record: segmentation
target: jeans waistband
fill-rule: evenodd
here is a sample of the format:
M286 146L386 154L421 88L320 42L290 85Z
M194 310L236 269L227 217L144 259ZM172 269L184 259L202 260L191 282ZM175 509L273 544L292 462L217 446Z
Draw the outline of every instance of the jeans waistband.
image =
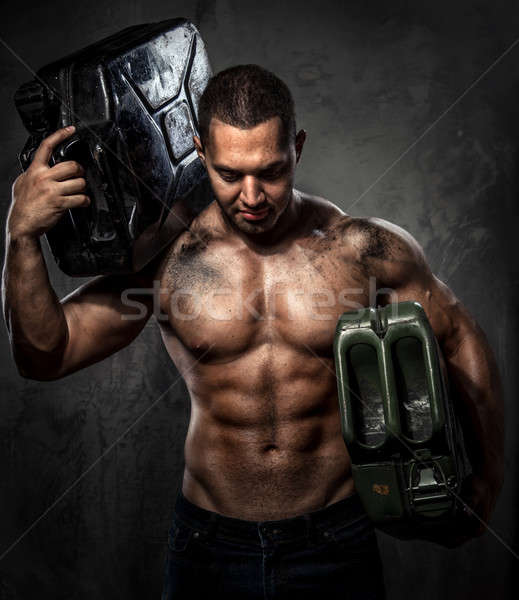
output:
M250 521L222 515L203 508L191 502L180 491L177 497L175 507L175 516L188 525L201 531L206 531L246 542L257 539L258 535L273 536L278 540L287 539L293 539L303 536L307 536L312 530L322 531L351 523L367 516L357 492L321 509L285 519L264 521Z

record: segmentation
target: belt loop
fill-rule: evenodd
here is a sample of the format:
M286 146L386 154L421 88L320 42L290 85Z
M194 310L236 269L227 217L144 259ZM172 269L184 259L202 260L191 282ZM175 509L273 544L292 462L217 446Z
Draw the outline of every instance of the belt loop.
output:
M304 515L306 527L306 533L307 539L309 543L313 543L314 541L314 536L313 525L311 516L308 513Z
M217 514L213 512L212 514L211 512L210 518L208 522L206 534L208 537L212 537L215 533L218 525L217 520Z

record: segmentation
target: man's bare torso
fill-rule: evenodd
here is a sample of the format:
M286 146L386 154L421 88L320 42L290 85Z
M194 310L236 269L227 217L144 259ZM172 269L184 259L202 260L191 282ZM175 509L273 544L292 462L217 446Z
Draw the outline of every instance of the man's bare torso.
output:
M316 510L353 493L350 460L341 435L333 355L333 337L338 316L356 305L368 305L368 276L355 257L354 244L345 242L353 220L329 202L301 194L301 219L277 246L254 248L243 239L222 231L218 204L213 202L172 245L161 259L155 278L160 281L161 333L168 352L184 378L191 397L191 417L185 445L184 495L196 504L224 515L253 520L278 519Z

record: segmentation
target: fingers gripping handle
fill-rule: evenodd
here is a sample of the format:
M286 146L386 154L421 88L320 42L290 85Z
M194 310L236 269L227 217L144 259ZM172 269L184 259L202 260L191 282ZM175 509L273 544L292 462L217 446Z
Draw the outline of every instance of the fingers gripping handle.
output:
M51 160L53 164L55 164L69 160L76 160L79 162L78 157L81 153L80 145L82 142L79 133L74 134L61 143L54 149Z
M107 172L105 161L105 151L100 142L93 142L93 150L91 150L92 144L87 143L86 138L89 133L79 129L75 134L57 146L53 153L53 158L54 163L73 160L81 164L85 170L85 178L87 186L86 192L90 199L91 203L89 207L90 213L91 238L96 242L100 243L113 240L116 234L105 195L97 192L101 183L102 174ZM74 223L73 211L70 218Z

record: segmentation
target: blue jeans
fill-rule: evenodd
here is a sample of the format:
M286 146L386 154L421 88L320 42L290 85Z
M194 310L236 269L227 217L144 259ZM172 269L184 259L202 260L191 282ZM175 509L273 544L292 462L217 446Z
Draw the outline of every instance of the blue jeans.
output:
M204 509L190 502L180 493L177 498L172 525L169 533L162 600L189 600L225 598L229 600L379 600L385 598L382 567L374 528L365 513L357 493L317 511L284 520L256 522L228 517Z

